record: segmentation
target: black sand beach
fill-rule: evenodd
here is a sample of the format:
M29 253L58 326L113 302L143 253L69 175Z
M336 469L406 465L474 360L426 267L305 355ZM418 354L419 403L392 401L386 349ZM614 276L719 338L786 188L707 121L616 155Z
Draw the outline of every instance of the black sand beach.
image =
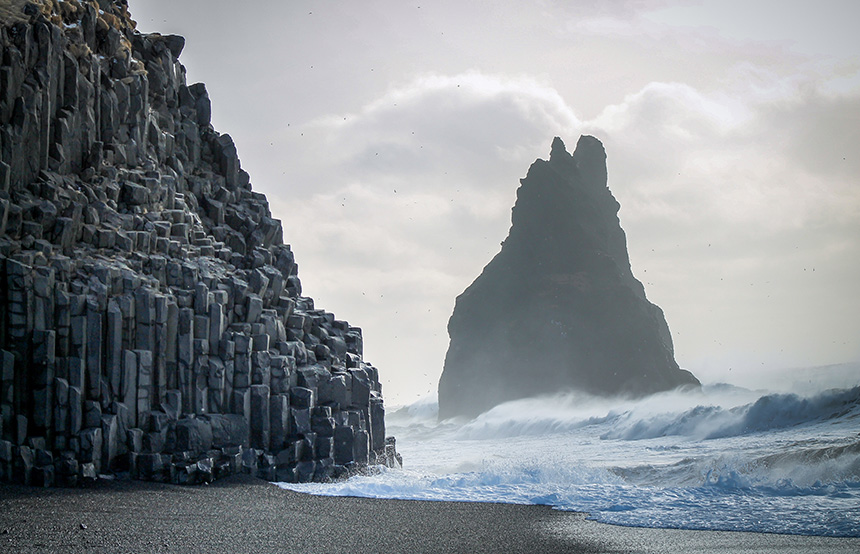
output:
M256 478L237 476L208 486L186 487L127 481L107 481L83 490L40 489L0 484L0 551L42 553L108 552L339 553L475 553L722 552L755 552L854 553L860 551L860 540L739 533L622 528L587 521L583 514L556 511L547 507L498 504L430 502L318 497L282 490Z

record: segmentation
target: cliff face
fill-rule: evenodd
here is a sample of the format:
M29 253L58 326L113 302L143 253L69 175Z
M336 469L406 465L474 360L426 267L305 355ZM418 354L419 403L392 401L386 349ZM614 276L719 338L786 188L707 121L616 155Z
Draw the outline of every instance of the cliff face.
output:
M507 400L573 389L600 395L642 395L686 385L698 385L698 380L675 363L671 336L661 309L647 300L641 283L632 276L624 233L616 216L620 206L607 187L606 157L602 144L594 137L582 136L572 157L558 137L552 143L550 161L536 160L521 183L513 210L511 230L501 249L476 280L459 296L448 325L450 344L439 386L440 419L459 415L474 416Z
M185 43L183 37L138 34L124 0L3 2L0 39L0 380L0 479L44 485L72 485L104 473L128 471L135 478L195 483L241 470L272 480L324 480L369 463L398 463L392 440L386 442L378 370L362 359L362 331L315 307L312 299L303 296L292 251L282 240L281 222L271 217L265 196L253 191L230 136L217 133L210 124L211 105L204 84L185 85L185 68L177 61Z

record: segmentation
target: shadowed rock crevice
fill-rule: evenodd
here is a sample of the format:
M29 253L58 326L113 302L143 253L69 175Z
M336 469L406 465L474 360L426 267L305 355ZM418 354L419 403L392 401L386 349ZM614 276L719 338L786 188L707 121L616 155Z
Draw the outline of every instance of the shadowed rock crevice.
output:
M602 144L594 137L582 136L572 156L558 137L552 143L550 160L536 160L521 183L512 212L512 226L502 248L474 282L459 296L448 325L450 344L439 386L440 418L476 415L507 400L568 390L578 390L597 395L643 395L687 385L698 385L698 380L675 363L671 336L661 309L647 300L642 284L632 274L624 234L617 215L620 206L607 187L606 156Z

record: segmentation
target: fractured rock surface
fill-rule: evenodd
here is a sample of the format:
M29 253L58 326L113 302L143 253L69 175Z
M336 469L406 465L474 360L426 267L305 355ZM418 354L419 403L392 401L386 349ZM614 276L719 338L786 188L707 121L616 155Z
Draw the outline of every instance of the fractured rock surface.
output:
M536 160L521 183L512 213L512 226L502 248L477 279L459 296L448 325L450 344L439 386L439 414L442 419L454 416L475 416L507 400L576 389L596 395L643 395L687 385L698 386L696 378L675 363L670 332L661 309L647 300L642 284L632 275L624 233L616 216L620 206L607 187L606 157L602 144L594 137L582 136L572 156L558 137L553 142L549 161Z
M272 480L297 481L324 480L369 463L398 464L393 439L386 441L382 398L377 369L362 359L362 331L318 308L302 292L293 253L283 241L281 223L272 217L265 196L253 191L232 139L215 131L210 124L211 104L204 84L186 85L184 68L177 60L184 46L183 37L139 34L123 0L22 2L21 13L0 25L0 363L0 479L39 485L73 485L105 474L128 472L135 478L183 483L205 482L241 470Z

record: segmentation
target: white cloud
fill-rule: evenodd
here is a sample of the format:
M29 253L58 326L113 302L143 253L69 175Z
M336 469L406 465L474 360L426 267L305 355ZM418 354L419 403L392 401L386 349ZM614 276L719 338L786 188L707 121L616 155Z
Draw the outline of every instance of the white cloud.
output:
M860 55L860 44L856 39L856 22L860 13L860 7L854 0L820 0L816 2L776 0L758 0L754 2L743 0L700 0L696 2L675 3L662 9L648 11L645 15L648 19L676 29L686 27L712 29L724 37L739 41L768 41L782 43L788 48L808 54L825 55L839 57Z
M645 283L649 296L665 309L670 326L675 331L679 362L719 378L728 378L727 367L753 363L788 366L843 361L858 355L857 322L850 314L860 312L860 298L846 293L860 277L860 173L852 147L858 143L860 94L834 96L821 92L813 82L793 82L769 88L706 94L683 84L654 83L610 107L583 127L603 139L608 151L610 186L623 207L619 216L628 236L634 272Z
M273 213L284 214L285 235L294 246L304 280L305 288L318 304L365 328L368 360L388 369L385 377L395 396L408 388L418 374L434 384L441 371L447 346L446 325L456 298L497 252L510 224L510 214L519 180L537 156L546 157L553 135L573 136L580 123L556 90L530 78L507 78L473 72L455 75L424 75L390 91L354 113L325 116L305 125L301 131L313 138L314 150L305 151L306 171L299 170L301 188L291 187L289 194L268 194Z
M304 128L326 146L319 152L310 152L303 193L269 197L275 212L285 214L285 234L294 243L307 291L322 306L365 328L368 359L386 369L387 392L400 400L419 377L432 386L442 369L447 342L446 325L455 299L493 257L508 229L518 181L536 157L546 157L552 136L561 135L572 148L580 132L597 135L607 147L610 187L622 204L621 221L628 235L634 272L645 284L650 298L663 307L675 336L679 362L707 377L724 378L728 367L743 363L795 365L849 359L859 347L849 314L860 309L860 300L844 298L846 280L860 276L860 199L852 170L838 166L841 144L856 144L856 129L850 116L840 120L839 112L851 109L859 99L823 95L795 82L771 87L705 93L682 83L652 83L587 122L580 122L555 89L529 78L510 79L474 72L458 75L426 75L398 87L354 113L320 118ZM825 333L841 344L819 344ZM832 159L829 173L814 165Z
M433 187L445 186L440 176L449 175L464 180L459 186L487 187L487 182L500 173L484 173L477 182L468 176L475 175L475 165L490 166L509 163L534 152L535 147L545 148L548 135L565 133L578 126L578 120L557 91L531 78L505 78L473 72L450 76L433 74L421 76L363 107L358 113L329 116L310 123L307 132L324 134L329 145L329 152L336 153L335 164L345 173L374 177L369 186L383 186L401 181L402 187L425 186L427 182L412 183L416 175L426 175L437 183Z

